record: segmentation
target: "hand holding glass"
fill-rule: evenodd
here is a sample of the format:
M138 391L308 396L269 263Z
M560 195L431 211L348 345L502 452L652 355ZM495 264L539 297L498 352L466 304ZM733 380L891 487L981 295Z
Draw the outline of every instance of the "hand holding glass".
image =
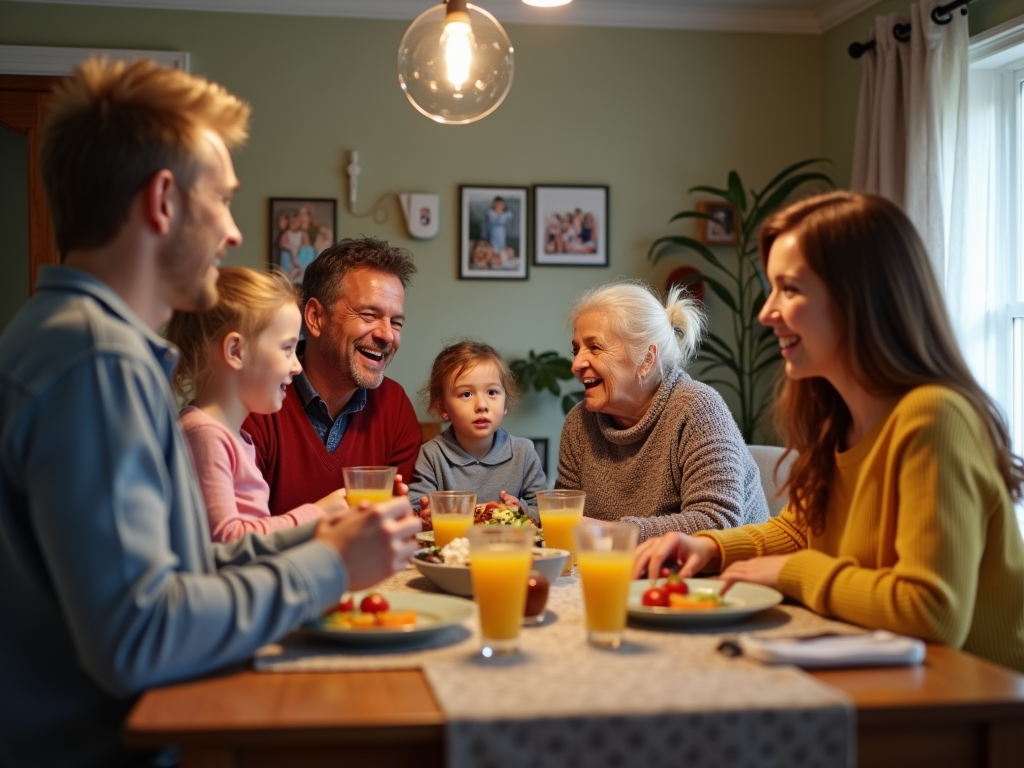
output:
M636 546L639 532L636 526L623 523L597 522L590 525L577 527L574 532L577 548L578 565L583 589L588 636L591 644L617 649L622 643L627 615L627 602L633 567Z
M478 604L482 639L481 654L486 657L516 653L519 647L520 621L524 611L528 587L528 577L532 564L533 527L527 526L482 525L469 527L468 535L470 546L470 567L474 598Z
M351 508L357 508L362 501L377 503L390 499L393 494L396 468L380 466L362 466L342 469L348 503Z
M454 539L465 537L468 529L473 523L477 497L474 492L458 491L435 491L429 493L429 505L434 533L434 545L441 549Z
M582 522L586 492L579 490L556 489L539 491L536 496L546 547L568 550L572 555L567 559L562 575L571 573L572 565L577 561L573 532Z

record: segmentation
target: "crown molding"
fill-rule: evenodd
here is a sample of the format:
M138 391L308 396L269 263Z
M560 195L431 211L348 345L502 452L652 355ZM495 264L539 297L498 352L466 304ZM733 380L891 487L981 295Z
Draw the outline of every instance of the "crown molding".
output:
M822 3L817 12L816 16L820 31L824 32L836 27L873 6L877 5L880 0L838 0L834 2Z
M554 8L539 8L526 5L518 0L481 0L481 4L504 23L545 24L629 28L662 28L709 31L820 34L876 4L880 0L839 0L819 3L815 8L756 7L724 6L714 0L703 0L703 6L652 0L583 0ZM199 11L210 11L305 16L323 16L411 21L430 6L431 0L279 0L14 0L25 2Z
M58 76L70 75L78 64L92 55L104 55L114 60L151 59L164 66L189 71L189 54L184 52L108 49L72 48L0 45L0 73L5 75Z

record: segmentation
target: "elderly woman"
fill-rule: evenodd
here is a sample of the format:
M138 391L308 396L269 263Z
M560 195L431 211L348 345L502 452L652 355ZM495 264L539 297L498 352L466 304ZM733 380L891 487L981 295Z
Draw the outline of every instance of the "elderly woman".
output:
M573 374L584 384L584 400L569 413L563 426L556 487L586 490L586 517L634 523L640 530L640 540L673 531L689 533L766 521L770 516L756 466L725 403L715 390L690 378L683 368L696 352L705 321L698 304L673 287L664 306L649 288L633 283L615 283L596 288L576 301L568 314L573 327Z

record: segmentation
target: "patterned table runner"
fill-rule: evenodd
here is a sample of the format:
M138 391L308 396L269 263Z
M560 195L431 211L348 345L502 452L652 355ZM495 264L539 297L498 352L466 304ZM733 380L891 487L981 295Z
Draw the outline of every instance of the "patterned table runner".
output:
M507 768L665 766L854 766L854 710L844 696L795 668L766 666L741 658L728 658L715 651L722 638L752 631L764 637L862 631L794 606L779 606L731 628L670 630L630 623L623 648L616 651L597 649L586 643L581 590L577 577L562 577L552 586L546 623L522 629L520 656L487 660L479 657L479 627L474 619L420 644L390 652L356 650L297 635L263 650L254 663L257 670L275 672L401 669L422 668L445 717L449 768ZM431 582L409 569L380 584L381 592L436 591Z

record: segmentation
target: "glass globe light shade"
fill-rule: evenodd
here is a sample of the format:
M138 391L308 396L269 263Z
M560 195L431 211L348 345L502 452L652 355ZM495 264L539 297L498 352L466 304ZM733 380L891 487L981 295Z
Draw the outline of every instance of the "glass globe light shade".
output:
M414 107L430 119L445 124L466 124L481 119L495 110L502 102L510 89L514 67L514 53L510 40L499 22L488 12L462 0L450 0L448 4L434 5L418 17L405 32L398 51L398 77L402 89Z

